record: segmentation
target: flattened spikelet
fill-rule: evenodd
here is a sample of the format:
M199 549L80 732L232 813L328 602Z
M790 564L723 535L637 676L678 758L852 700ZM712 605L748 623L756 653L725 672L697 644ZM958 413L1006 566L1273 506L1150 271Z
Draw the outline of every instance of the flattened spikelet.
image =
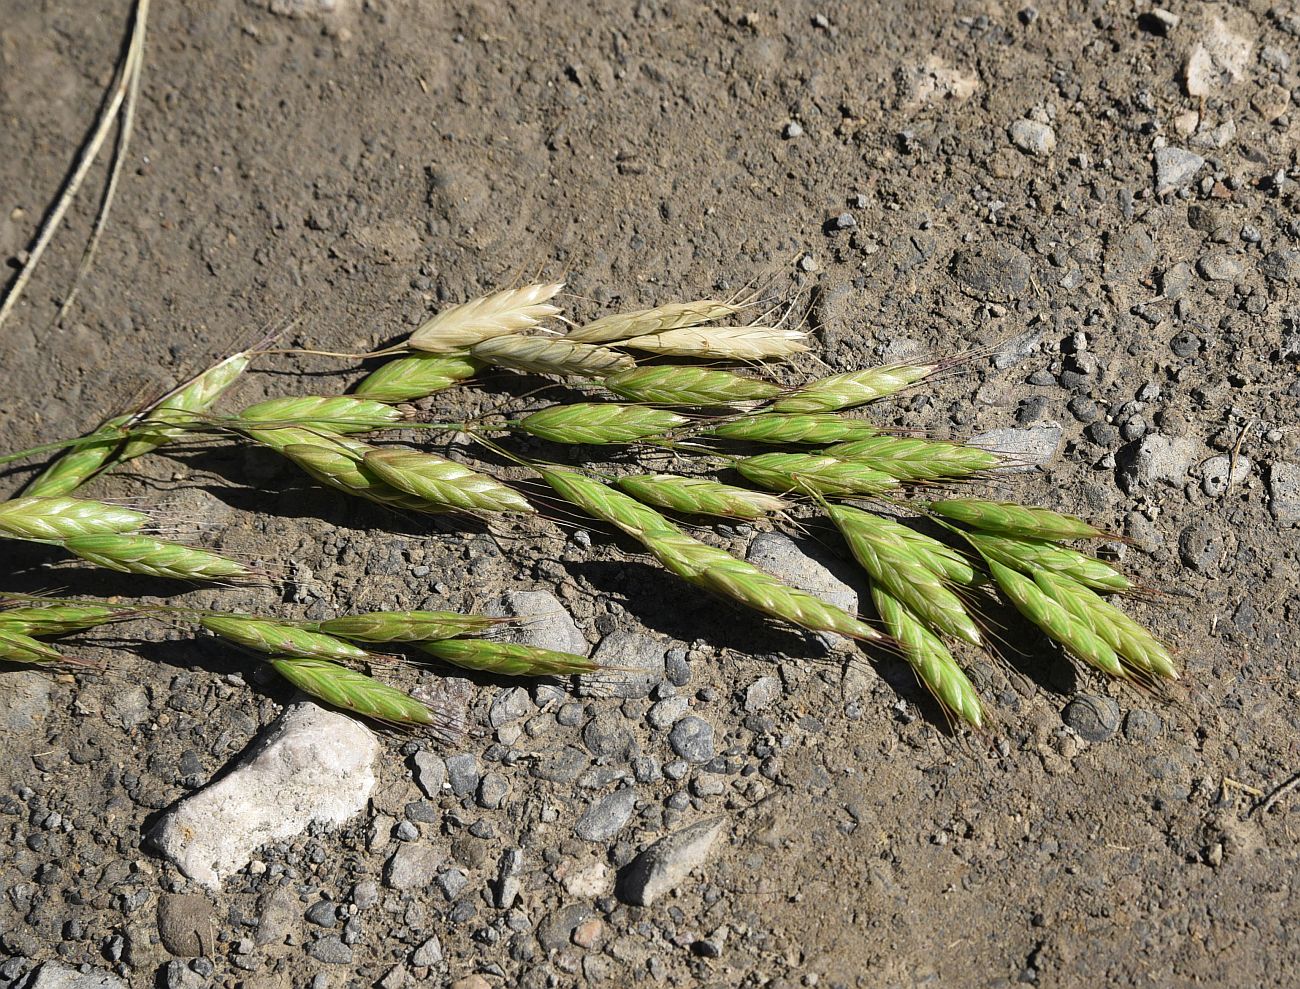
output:
M631 357L617 351L590 344L574 342L567 338L509 335L494 338L475 345L471 350L472 356L491 364L519 372L593 378L634 367L635 363Z
M413 333L407 343L412 350L441 353L462 349L493 337L520 332L536 326L542 319L559 314L561 310L547 302L563 288L563 283L526 285L520 288L501 291L446 309L428 320Z
M805 342L806 335L800 330L749 325L736 327L691 327L640 336L622 342L620 346L658 355L747 361L775 360L806 352L810 349Z
M0 503L0 533L19 538L46 540L57 540L89 534L127 532L139 529L149 521L149 516L137 511L100 502L60 496L52 498L22 497Z
M655 510L620 492L607 485L570 471L554 469L541 469L540 473L548 485L561 497L594 518L604 521L639 539L648 533L659 531L676 533L680 531L675 525Z
M713 300L698 300L689 302L673 303L653 308L612 314L571 330L567 334L568 339L592 343L606 343L673 329L695 326L731 316L743 310L744 306Z
M1076 617L1057 601L1048 595L1032 580L987 558L986 563L999 588L1021 614L1063 647L1068 653L1114 677L1123 678L1126 674L1118 654L1087 624Z
M949 583L964 586L971 586L982 582L984 578L961 552L942 542L896 521L873 515L874 525L881 531L889 534L906 543L911 553L931 571Z
M358 662L368 660L369 653L334 636L262 619L228 615L205 615L199 620L202 626L222 638L253 650L275 656L307 657Z
M984 556L1026 574L1032 574L1039 570L1045 570L1062 575L1093 589L1117 592L1129 591L1132 586L1129 580L1105 562L1054 542L1001 536L988 533L970 532L964 536Z
M791 453L768 453L737 460L733 466L747 479L765 489L780 492L816 493L825 496L868 495L881 493L898 485L898 480L890 475L855 462L817 454Z
M346 493L358 496L391 508L430 513L444 511L443 507L396 488L389 484L365 464L362 458L375 447L341 438L337 445L326 446L320 443L291 444L282 448L280 452L321 483Z
M279 658L270 660L270 665L288 681L306 693L338 708L386 722L404 724L433 725L436 719L428 708L413 697L357 671L327 660L308 658Z
M873 601L887 632L896 640L904 657L925 686L944 708L974 727L981 727L983 719L982 707L977 692L942 641L898 601L878 585L872 585L871 590Z
M372 372L356 386L352 393L357 397L387 403L409 402L423 398L450 387L473 376L484 366L483 362L464 354L444 354L416 353L388 361Z
M823 445L843 442L877 435L879 431L871 422L859 419L848 419L832 413L820 414L785 414L765 412L761 414L744 416L713 428L704 434L738 441L767 444L790 445Z
M888 365L879 367L846 372L818 379L798 389L774 403L774 408L779 412L802 413L829 412L859 406L896 393L909 385L925 378L935 370L936 365Z
M1166 647L1139 624L1122 611L1087 587L1065 576L1040 570L1034 573L1035 583L1046 593L1089 627L1117 653L1125 664L1140 672L1171 679L1179 679L1177 669Z
M395 488L446 509L474 512L499 512L530 513L535 510L522 495L488 475L437 455L394 449L373 449L365 454L364 465L382 480Z
M446 639L439 641L420 643L419 648L433 656L458 667L504 676L539 676L583 674L599 669L599 665L579 655L520 644L480 639Z
M980 449L942 441L890 436L875 436L835 445L824 451L828 455L861 463L889 474L903 481L921 481L970 477L999 465L1000 461L996 455Z
M928 509L935 514L970 528L1001 535L1044 540L1065 540L1098 538L1106 534L1078 518L1040 508L1019 505L1015 503L972 499L949 499L928 503Z
M321 430L340 434L371 431L400 421L403 417L401 412L381 402L349 396L300 396L268 400L243 409L237 416L238 425L261 429L292 427Z
M123 428L130 419L129 414L108 419L92 433L83 438L83 442L70 448L51 463L27 484L23 491L24 496L41 497L53 497L70 494L108 464L122 445L126 434Z
M556 443L599 445L625 444L660 436L689 424L690 419L663 409L615 403L575 403L555 406L525 416L519 423L520 428L533 435Z
M946 633L978 646L982 644L981 633L962 602L920 556L912 552L910 543L892 534L884 527L877 525L879 519L869 513L853 508L828 506L830 516L843 535L859 565L866 571L873 587L880 586L934 633Z
M42 665L46 664L66 662L66 658L56 650L30 636L4 627L0 627L0 660L11 662Z
M44 636L51 637L88 630L129 615L130 611L93 604L51 604L28 607L21 607L0 611L0 630L32 636Z
M691 365L655 365L623 371L606 377L603 382L605 387L624 398L634 401L656 404L705 407L764 400L781 393L781 388L774 383L742 376L728 371Z
M620 477L616 482L617 486L643 503L676 512L743 519L755 519L787 509L787 503L777 496L725 484L701 477L687 477L665 474L647 474Z
M194 580L214 580L246 577L252 574L246 566L217 554L183 545L135 535L97 534L66 539L62 545L73 554L95 565L119 571L157 577Z
M485 616L441 611L405 611L401 612L374 612L338 617L319 623L316 627L319 631L357 641L378 643L424 641L455 637L460 635L481 633L504 620Z
M252 360L247 354L239 353L225 359L178 388L162 399L144 416L141 425L148 427L144 433L134 433L123 446L117 459L124 461L147 453L172 440L185 435L184 425L198 422L200 413L206 412L229 387L241 376Z

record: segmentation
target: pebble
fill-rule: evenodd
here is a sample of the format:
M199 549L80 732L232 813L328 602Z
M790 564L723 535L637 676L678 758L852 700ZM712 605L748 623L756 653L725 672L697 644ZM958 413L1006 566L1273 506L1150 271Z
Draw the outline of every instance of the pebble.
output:
M332 928L336 926L338 920L337 905L330 900L321 900L312 905L305 913L305 917L309 923L325 928Z
M233 771L182 801L158 823L149 837L153 845L188 877L213 890L227 877L247 865L258 847L298 835L311 826L338 826L364 809L376 785L375 766L382 749L375 735L358 720L308 703L292 704L263 734Z
M127 989L127 983L111 973L93 969L86 974L56 961L47 961L38 968L26 984L26 989Z
M1300 524L1300 466L1282 461L1277 461L1270 465L1267 477L1269 496L1269 509L1274 519L1287 526Z
M1091 695L1080 695L1069 702L1062 713L1063 721L1085 740L1092 742L1105 741L1115 734L1120 724L1120 710L1118 704L1110 698Z
M615 791L590 805L577 822L574 832L578 837L588 841L605 841L617 834L626 825L632 814L636 803L636 791L629 786Z
M519 686L502 689L494 698L489 710L488 723L493 728L498 728L511 723L529 714L534 706L527 688Z
M427 750L422 750L414 755L414 776L417 784L426 797L433 799L439 797L447 778L447 764L441 757Z
M1300 249L1278 249L1270 252L1263 257L1259 263L1259 269L1264 276L1271 281L1276 281L1288 285L1300 285Z
M690 715L678 721L669 734L669 744L676 755L690 763L704 763L712 758L715 750L714 739L714 730L713 725L698 716Z
M308 955L318 961L328 964L346 965L351 963L353 959L353 950L336 937L328 936L312 942L307 949Z
M675 723L686 714L689 707L689 701L687 697L679 695L656 702L647 713L647 721L652 728L661 731L667 730Z
M413 842L401 844L386 863L383 876L385 885L396 890L420 889L429 885L444 861L444 856L434 848L426 844Z
M665 678L665 642L637 631L615 630L604 637L591 655L594 662L621 669L604 669L581 675L576 678L578 696L585 697L641 698L648 696L651 688Z
M1135 494L1159 482L1180 485L1186 477L1201 449L1199 442L1187 437L1169 437L1156 433L1147 433L1136 445L1124 448L1117 457L1117 483L1126 494Z
M379 900L379 885L374 879L363 879L355 884L352 890L351 901L359 910L365 910L376 905Z
M205 896L194 894L165 894L159 898L157 913L157 925L160 939L163 945L171 954L184 957L194 957L206 954L213 946L213 935L214 916L213 907Z
M1203 157L1187 150L1171 146L1156 149L1155 156L1156 194L1162 196L1188 186L1205 162Z
M992 452L1001 454L1009 460L1008 464L998 470L1005 473L1018 473L1030 471L1045 466L1054 460L1061 444L1063 429L1059 422L1050 421L1023 428L1002 428L980 433L969 440L970 445Z
M412 965L418 967L429 967L439 964L443 959L442 945L436 936L432 936L423 942L412 955L410 960Z
M1186 567L1196 572L1204 573L1215 569L1225 552L1225 540L1219 529L1211 523L1203 521L1186 526L1179 534L1178 546L1180 558Z
M1197 263L1197 270L1202 277L1210 281L1216 281L1234 283L1240 281L1245 274L1245 266L1239 257L1229 254L1217 253L1204 256Z
M678 887L691 872L706 861L727 824L727 819L720 816L704 820L666 836L645 849L621 871L615 893L622 902L638 906L649 906L666 893Z
M1030 259L1018 248L1000 241L988 241L980 245L959 250L953 257L952 273L972 294L987 301L1006 301L1022 296L1029 287L1031 271Z
M538 926L537 937L543 949L549 952L562 950L570 944L573 934L577 928L595 917L591 907L584 903L564 905L553 911L544 918Z
M1052 127L1044 123L1027 119L1020 119L1013 122L1009 128L1010 139L1020 150L1038 157L1050 156L1056 149L1056 136Z
M1124 735L1128 740L1138 742L1147 742L1154 741L1161 733L1163 725L1159 716L1153 712L1141 709L1133 709L1126 715L1124 722Z
M516 625L506 625L497 630L496 635L501 640L585 656L590 652L590 645L558 598L549 592L538 590L506 592L484 609L486 614L501 617L527 618L526 622Z
M563 876L561 883L565 891L569 896L582 899L593 899L608 892L610 885L610 869L602 860L594 859L583 866L572 869Z
M627 725L617 713L609 711L602 711L586 725L582 733L583 742L594 755L601 757L622 759L627 757L633 745L633 738Z
M474 793L480 782L480 770L477 756L472 753L460 753L447 759L448 779L453 793L459 797L464 797Z
M6 670L4 677L4 702L0 706L0 724L7 733L18 734L44 722L48 716L51 706L52 679L49 675L22 670Z
M744 710L748 713L752 713L766 709L781 696L782 690L780 681L776 676L767 675L757 679L746 688L744 702Z
M789 139L796 139L804 135L804 129L800 123L792 120L785 124L782 133L784 138Z
M151 716L149 693L143 685L136 684L113 691L109 698L104 711L104 717L107 722L128 731L146 722Z
M479 806L485 809L496 809L500 808L510 793L510 784L505 775L495 772L489 772L483 776L478 789L477 802Z
M1201 465L1201 488L1208 497L1217 497L1223 494L1233 485L1240 485L1249 477L1253 467L1251 460L1242 454L1237 457L1235 463L1229 455L1223 454L1211 458Z
M263 895L260 901L254 941L256 945L284 944L291 934L299 928L302 917L300 902L289 888L280 886Z

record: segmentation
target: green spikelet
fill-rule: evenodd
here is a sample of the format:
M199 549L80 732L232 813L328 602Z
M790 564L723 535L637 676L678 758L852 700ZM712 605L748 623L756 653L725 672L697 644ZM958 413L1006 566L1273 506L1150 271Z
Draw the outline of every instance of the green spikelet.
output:
M1112 592L1122 592L1130 590L1132 586L1128 579L1104 562L1054 542L994 535L989 533L969 532L964 536L983 556L1026 574L1032 574L1039 570L1046 570L1069 578L1087 587Z
M363 465L389 485L448 510L475 512L532 513L534 509L522 495L488 475L442 457L418 452L385 448L370 450L365 456Z
M527 645L480 639L446 639L432 642L419 643L419 648L437 658L461 668L504 676L539 676L583 674L599 669L599 665L582 656Z
M970 528L1005 536L1054 541L1105 537L1104 533L1078 518L1043 509L1006 502L971 499L948 499L929 503L927 507L932 513Z
M143 432L134 432L122 447L118 460L125 461L147 453L162 445L186 434L184 426L198 423L200 414L207 411L228 388L244 373L251 361L247 354L239 353L225 359L173 391L152 407L142 419Z
M872 423L861 419L849 419L833 413L787 414L765 412L760 414L741 417L713 428L702 434L737 441L775 445L828 445L877 435L879 431Z
M643 503L681 513L744 519L755 519L787 509L787 504L779 497L698 477L687 477L665 474L645 474L621 477L615 482L619 488Z
M0 659L8 662L41 665L67 662L67 658L51 647L25 634L0 626Z
M357 662L361 662L370 658L366 651L330 635L261 619L229 615L205 615L199 620L202 626L222 638L250 649L270 655L297 657L309 657Z
M728 371L697 366L656 365L635 368L610 375L603 380L604 387L630 401L665 405L709 407L764 400L781 393L781 388L774 383L744 376Z
M61 496L52 498L22 497L0 503L0 533L17 538L41 540L56 540L92 534L129 532L140 528L150 520L144 513L104 503Z
M386 403L410 402L429 396L468 379L482 369L484 363L464 354L417 353L386 362L361 381L353 391L355 397Z
M690 423L689 419L669 411L644 406L613 403L575 403L568 405L557 405L529 415L520 420L519 426L528 433L556 443L595 445L625 444L661 436Z
M88 630L129 616L131 612L100 605L86 604L51 604L42 606L21 607L0 611L0 630L38 637L53 637Z
M249 577L252 573L247 567L219 555L180 544L167 542L141 536L105 533L78 537L65 540L63 546L75 555L95 565L123 572L166 578L194 580L216 580Z
M269 429L273 427L293 426L342 434L371 431L400 421L403 417L401 412L382 402L349 396L299 396L265 401L246 408L239 413L234 424L246 429Z
M1117 653L1125 664L1139 672L1170 679L1179 679L1177 670L1167 649L1144 628L1119 609L1087 587L1065 576L1040 570L1034 573L1034 581L1045 593L1090 628Z
M333 706L364 716L390 723L418 725L434 725L436 720L432 712L415 698L357 671L327 660L311 658L275 658L269 663L282 677L304 692Z
M27 484L23 491L23 496L42 497L56 497L70 494L112 461L123 444L126 433L124 427L132 416L123 415L109 419L75 446L70 448L51 463Z
M846 372L818 379L775 402L773 407L779 412L802 413L829 412L859 406L896 393L904 388L925 378L935 370L936 365L890 365Z
M861 463L904 481L920 481L969 477L998 466L1000 460L996 455L980 449L947 442L890 436L876 436L835 445L824 451L828 455Z
M899 481L890 475L855 462L822 455L798 453L768 453L737 460L733 466L746 478L757 485L770 491L815 493L828 497L877 494L898 486Z

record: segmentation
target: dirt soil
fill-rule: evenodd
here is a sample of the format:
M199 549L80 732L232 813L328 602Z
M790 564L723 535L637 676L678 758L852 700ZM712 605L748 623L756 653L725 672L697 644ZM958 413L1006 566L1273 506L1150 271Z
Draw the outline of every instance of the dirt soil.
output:
M417 788L412 736L386 733L379 791L361 818L275 845L212 894L185 878L143 840L159 813L222 772L292 696L242 656L178 627L165 642L133 643L136 627L90 638L81 655L111 661L109 674L0 673L0 986L21 985L42 961L115 972L132 986L670 985L675 986L1285 986L1297 978L1299 792L1261 801L1300 770L1297 553L1300 361L1300 8L1288 0L1222 5L968 3L589 3L155 2L135 138L104 242L65 327L50 326L87 234L100 167L0 338L0 450L72 436L291 319L287 342L353 352L398 338L443 304L537 276L565 278L576 317L762 286L808 306L821 357L836 370L919 353L986 354L875 414L887 423L954 436L1060 422L1064 440L1049 465L1005 484L1006 494L1088 516L1128 540L1110 547L1151 594L1133 610L1173 646L1186 676L1167 700L1075 669L1039 637L1009 629L1015 662L965 656L995 719L983 734L953 736L901 663L882 655L853 661L691 593L610 535L537 521L484 529L400 518L315 488L275 457L228 445L157 453L93 483L88 494L141 502L222 551L281 565L295 581L282 589L197 590L59 566L57 552L4 545L5 589L139 595L295 617L388 607L480 607L508 590L555 592L591 645L622 631L647 634L689 680L634 699L565 697L537 687L508 745L490 729L436 755L471 753L506 782L504 799ZM0 4L0 253L14 269L92 121L126 30L127 3ZM609 876L662 834L722 815L720 844L671 894L640 908L572 875ZM279 358L242 381L226 405L355 382L356 367L326 358ZM646 712L675 691L715 732L707 761L682 762ZM399 819L443 860L436 884L396 890L385 879ZM573 829L588 806L623 785L635 788L636 812L612 838L586 842ZM467 413L500 399L489 388L438 400L436 408ZM519 898L500 905L501 861L520 849ZM481 721L506 683L470 683L470 717ZM196 943L158 928L183 907ZM722 527L723 544L743 552L755 530ZM3 476L6 495L28 477L28 467Z

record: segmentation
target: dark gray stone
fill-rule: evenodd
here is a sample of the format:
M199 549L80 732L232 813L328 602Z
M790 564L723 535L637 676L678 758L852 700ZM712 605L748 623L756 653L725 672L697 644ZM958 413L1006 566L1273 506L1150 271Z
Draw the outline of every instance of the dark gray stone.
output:
M1120 723L1120 710L1118 704L1110 698L1091 695L1080 695L1072 700L1065 708L1062 715L1064 722L1068 725L1081 737L1091 742L1100 742L1109 739L1118 730Z
M690 715L678 721L669 734L669 743L675 753L684 760L695 764L706 762L714 756L714 728L710 723L697 716Z
M613 792L589 806L578 821L575 830L576 836L589 841L605 841L617 834L627 823L635 807L636 793L634 789L627 787Z

